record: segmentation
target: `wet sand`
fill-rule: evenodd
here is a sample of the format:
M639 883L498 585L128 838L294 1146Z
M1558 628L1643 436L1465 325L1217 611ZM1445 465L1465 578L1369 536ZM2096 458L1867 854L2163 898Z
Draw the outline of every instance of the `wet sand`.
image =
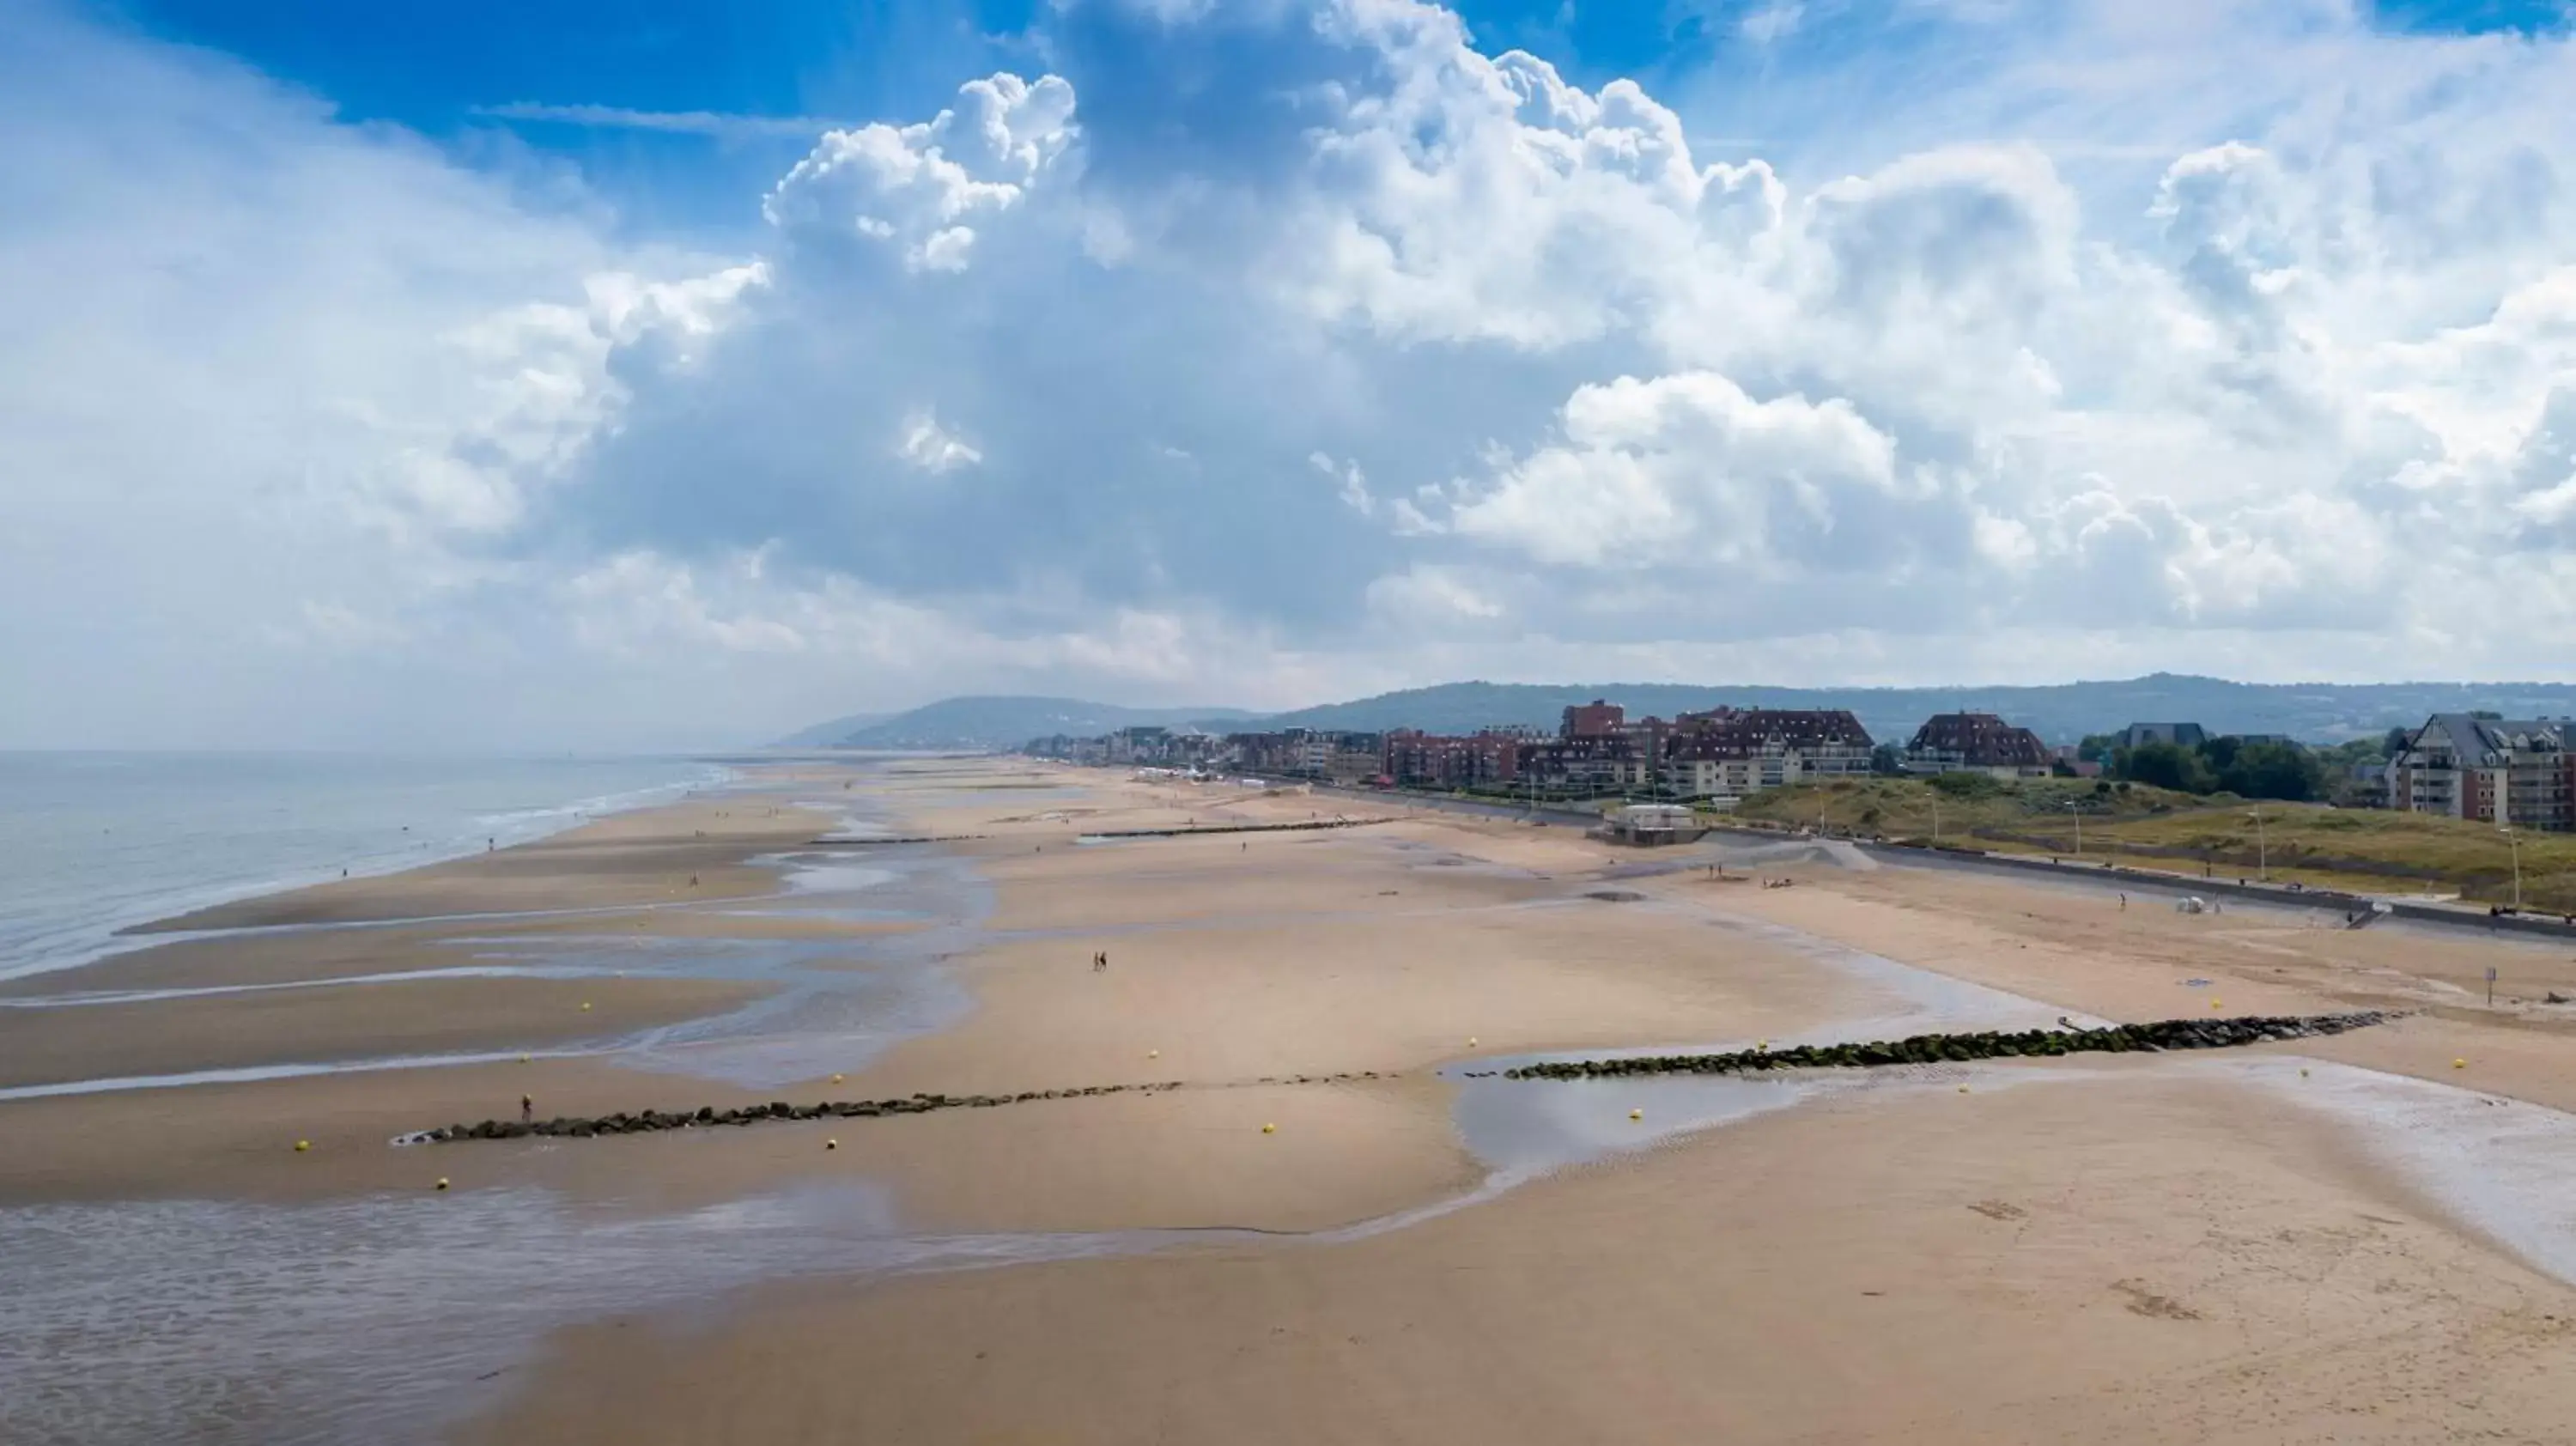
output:
M2539 1441L2576 1410L2576 1294L2413 1185L2353 1121L2261 1087L2143 1061L2015 1087L1865 1089L1562 1172L1464 1209L1356 1240L1246 1242L932 1277L781 1284L706 1313L607 1322L562 1333L511 1403L460 1440L1141 1440L2412 1441L2467 1433ZM1901 1007L1762 933L1767 924L2087 1013L2138 1019L2380 1005L2408 1008L2509 952L2508 974L2546 976L2554 964L2471 937L2323 929L2295 913L2180 917L2149 902L1952 873L1778 866L1792 889L1697 875L1603 878L1637 857L1509 822L1412 817L1354 832L1013 847L1009 824L980 823L1002 924L1042 934L959 962L983 1006L967 1023L889 1054L877 1077L926 1088L1051 1076L1229 1078L1284 1069L1413 1068L1475 1052L1783 1036ZM2499 1012L2494 1018L2429 1017L2299 1050L2464 1084L2450 1058L2474 1051L2476 1088L2559 1104L2570 1072L2564 1030ZM1130 787L1059 827L1158 827L1155 790ZM1147 1187L1082 1225L1174 1223L1187 1194ZM1203 822L1289 821L1307 800L1175 801ZM922 1192L914 1207L991 1227L1045 1217ZM1005 1173L996 1197L1066 1178L1053 1164ZM1353 1196L1310 1217L1362 1221L1393 1206ZM1346 1120L1328 1152L1348 1158L1384 1140ZM1105 946L1112 968L1095 978L1078 962Z
M22 977L0 987L0 1091L222 1072L290 1072L378 1061L491 1057L489 1065L375 1070L0 1100L0 1129L17 1147L0 1153L0 1203L197 1196L291 1199L422 1185L431 1173L417 1155L387 1149L391 1136L439 1122L515 1114L522 1093L541 1099L549 1112L748 1100L752 1092L547 1054L590 1051L638 1033L736 1009L771 992L763 982L672 974L666 946L711 935L868 937L898 926L718 916L777 895L780 871L754 861L828 831L835 817L764 791L710 795L593 823L536 843L403 873L333 883L205 910L142 932L177 936L73 970ZM182 996L87 1002L103 994L168 992ZM530 941L553 950L522 959Z
M1688 1101L1656 1094L1638 1148L1497 1192L1449 1065L1527 1052L1850 1037L2081 1014L2123 1019L2388 1007L2429 1010L2383 1029L2251 1055L2339 1060L2557 1108L2576 1108L2575 1020L2530 1002L2576 966L2532 945L2383 927L2347 933L2277 910L2184 918L2158 900L1941 870L1763 864L1787 889L1689 871L1639 876L1641 857L1553 829L1296 792L1184 786L998 759L766 770L756 787L618 818L523 849L212 910L176 939L5 994L339 981L295 989L0 1012L0 1058L31 1080L453 1052L488 1062L0 1102L0 1203L240 1199L300 1209L414 1210L440 1176L458 1213L525 1198L557 1201L578 1220L720 1222L818 1189L875 1191L904 1241L1120 1256L896 1279L825 1247L792 1266L749 1265L687 1311L619 1312L611 1283L490 1381L413 1379L471 1440L1665 1440L2419 1440L2435 1416L2515 1441L2576 1410L2561 1357L2574 1301L2517 1246L2417 1180L2354 1121L2268 1084L2161 1058L2058 1073L1892 1076L1880 1087L1780 1092L1758 1119L1667 1137ZM1164 1082L1180 1091L714 1131L389 1148L399 1131L512 1114L523 1091L542 1115ZM1344 814L1365 828L1082 842L1106 830L1317 823ZM837 844L845 804L881 833L955 837L937 848ZM1626 1140L1625 1100L1580 1097L1603 1139ZM2514 985L2490 1012L2464 991L2493 962ZM1264 1082L1348 1070L1386 1077L1326 1086Z
M759 1292L713 1317L608 1321L566 1333L528 1373L539 1384L459 1438L476 1442L1183 1441L2278 1442L2546 1441L2576 1415L2576 1293L2468 1240L2292 1111L2252 1106L2239 1090L2145 1079L1861 1101L1763 1118L1604 1167L1561 1174L1481 1206L1347 1244L1274 1242L866 1283L811 1283Z
M215 996L45 1009L0 1009L0 1089L95 1079L252 1068L289 1058L317 1062L498 1050L537 1050L599 1035L684 1020L740 1004L763 991L713 980L611 979L458 978L268 990Z
M774 875L744 862L753 852L810 839L829 825L826 816L771 800L718 795L603 819L537 842L390 875L343 880L225 904L160 921L136 933L250 928L627 905L669 904L704 898L766 895L774 890Z

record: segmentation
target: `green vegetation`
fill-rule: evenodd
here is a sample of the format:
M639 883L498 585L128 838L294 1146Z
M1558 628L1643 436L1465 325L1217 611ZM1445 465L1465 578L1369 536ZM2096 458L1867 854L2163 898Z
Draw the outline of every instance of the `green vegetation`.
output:
M1794 786L1752 796L1733 815L1742 820L1931 843L1936 799L1941 845L2073 857L2080 814L2083 853L2143 868L2248 878L2265 869L2272 878L2378 893L2453 892L2480 902L2510 902L2518 845L2522 899L2527 908L2576 913L2576 835L2519 832L2511 839L2491 825L2423 815L2250 800L2231 794L2198 795L2129 781L2046 779L2003 781L1980 774L1949 774L1930 779L1876 778Z
M1830 830L1929 841L1937 823L1942 842L1969 843L1972 835L2044 835L2062 828L2071 840L2074 814L2082 814L2087 832L2118 821L2207 808L2209 800L2161 789L2108 781L2053 778L2004 781L1983 773L1957 772L1925 778L1874 777L1768 790L1744 800L1734 817L1803 827L1821 823Z
M2354 764L2377 761L2389 755L2387 739L2357 739L2324 751L2313 751L2295 744L2251 742L2232 736L2214 737L2195 747L2156 742L2130 749L2116 745L2113 735L2087 735L2078 746L2078 757L2103 764L2107 776L2178 792L2203 795L2225 792L2253 798L2304 801L2325 799L2335 781L2348 777Z

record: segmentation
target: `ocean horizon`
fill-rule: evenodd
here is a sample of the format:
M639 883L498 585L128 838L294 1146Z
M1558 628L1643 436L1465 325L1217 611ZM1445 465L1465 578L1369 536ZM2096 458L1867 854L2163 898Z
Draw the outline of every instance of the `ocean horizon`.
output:
M211 905L341 877L381 874L540 838L602 816L673 799L735 776L715 755L499 756L283 752L0 752L0 980L71 968L154 941L119 931Z

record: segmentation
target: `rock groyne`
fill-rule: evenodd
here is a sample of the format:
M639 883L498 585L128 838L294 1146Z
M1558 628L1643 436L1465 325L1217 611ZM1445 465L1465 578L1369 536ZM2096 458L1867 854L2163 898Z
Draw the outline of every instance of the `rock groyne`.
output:
M2382 1023L2392 1016L2378 1010L2324 1016L2265 1016L2168 1021L2101 1028L1918 1035L1899 1040L1706 1054L1637 1056L1533 1064L1496 1072L1507 1078L1563 1080L1661 1074L1736 1073L1805 1068L1863 1068L2093 1053L2116 1053L2214 1049L2333 1035Z
M1744 1073L1799 1069L1870 1068L2078 1054L2217 1049L2334 1035L2382 1023L2393 1015L2366 1011L2323 1016L2270 1016L2168 1021L2101 1028L1917 1035L1899 1040L1701 1054L1633 1056L1542 1063L1492 1071L1463 1071L1466 1077L1523 1080L1574 1080L1668 1074ZM1231 1086L1165 1081L991 1094L919 1094L897 1099L762 1104L672 1112L651 1110L538 1121L495 1120L444 1126L397 1137L397 1145L547 1137L580 1138L837 1118L874 1118L1077 1098ZM1262 1078L1259 1085L1309 1085L1400 1078L1397 1074L1366 1071Z

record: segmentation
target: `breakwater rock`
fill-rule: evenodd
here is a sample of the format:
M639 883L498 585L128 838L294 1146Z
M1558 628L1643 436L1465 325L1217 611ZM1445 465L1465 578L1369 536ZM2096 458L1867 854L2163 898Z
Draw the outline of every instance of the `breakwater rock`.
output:
M487 1120L474 1124L455 1124L397 1136L393 1143L404 1145L547 1137L585 1138L699 1128L720 1128L832 1118L869 1118L927 1113L946 1109L989 1108L1034 1101L1167 1092L1189 1087L1182 1080L991 1094L957 1095L923 1093L897 1099L817 1102L808 1106L777 1102L722 1109L707 1106L693 1111L644 1111L530 1121ZM1260 1084L1308 1084L1375 1080L1389 1076L1368 1072L1264 1078Z
M1337 819L1282 823L1195 825L1154 828L1098 831L1082 834L1082 838L1099 840L1186 837L1200 835L1305 832L1364 827L1395 821L1390 818Z
M1832 1068L1861 1068L2076 1054L2215 1049L2333 1035L2385 1022L2392 1014L2367 1011L2346 1014L2179 1020L2101 1028L1916 1035L1898 1040L1705 1054L1626 1057L1543 1063L1499 1071L1467 1071L1467 1077L1554 1080ZM955 1095L924 1093L897 1099L762 1104L672 1112L648 1111L535 1121L495 1120L445 1126L399 1136L396 1145L547 1137L579 1138L836 1118L873 1118L1064 1099L1228 1087L1168 1081L994 1094ZM1261 1078L1259 1085L1301 1085L1378 1080L1398 1076L1367 1071Z
M2393 1016L2377 1010L2333 1015L2186 1019L2085 1030L2067 1029L1918 1035L1899 1040L1737 1051L1727 1053L1630 1057L1541 1063L1500 1071L1505 1078L1562 1080L1664 1074L1734 1073L1805 1068L1860 1068L2075 1054L2217 1049L2338 1034L2382 1023Z

